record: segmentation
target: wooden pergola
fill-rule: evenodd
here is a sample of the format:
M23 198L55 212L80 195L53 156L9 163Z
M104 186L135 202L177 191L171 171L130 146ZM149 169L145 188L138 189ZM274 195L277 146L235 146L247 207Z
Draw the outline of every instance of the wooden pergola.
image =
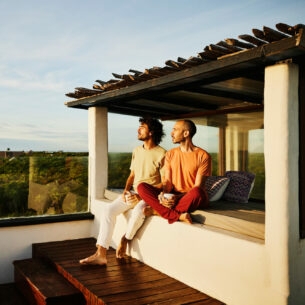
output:
M262 30L253 29L253 35L240 35L238 39L230 38L207 46L196 56L192 56L187 59L179 57L175 60L166 60L164 67L154 67L140 71L130 69L127 74L121 74L113 73L114 78L107 81L97 80L92 89L76 87L74 93L65 94L75 100L66 102L67 107L87 109L94 106L100 106L107 107L109 112L138 116L148 114L152 114L162 119L182 117L190 117L206 115L241 110L255 110L263 108L264 68L277 62L288 60L297 60L304 52L304 26L299 24L294 26L278 23L275 30L265 26Z
M114 78L106 81L97 80L91 89L76 87L74 92L65 94L73 101L66 101L66 106L73 108L88 109L92 107L105 107L109 112L121 114L138 116L153 115L163 120L191 117L208 116L218 114L258 111L263 111L264 105L264 72L266 67L279 63L286 62L296 63L300 66L299 93L299 118L300 149L299 153L300 225L300 236L305 239L305 180L303 176L305 171L305 147L303 139L305 134L305 123L303 119L305 115L305 68L305 28L304 24L290 25L278 23L275 29L264 26L262 30L252 29L252 35L244 34L239 36L238 39L230 38L207 46L195 56L186 59L179 57L175 60L166 60L164 67L154 67L139 71L131 69L125 74L112 73Z

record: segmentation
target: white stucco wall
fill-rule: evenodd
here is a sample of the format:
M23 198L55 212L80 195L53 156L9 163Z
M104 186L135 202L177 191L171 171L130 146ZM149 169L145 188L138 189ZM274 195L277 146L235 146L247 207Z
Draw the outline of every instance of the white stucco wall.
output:
M267 205L266 216L266 244L270 258L270 278L273 288L287 295L287 304L305 304L305 292L304 288L305 282L305 254L304 241L299 239L299 179L298 175L299 165L299 131L298 108L298 80L299 70L297 64L284 63L267 68L265 75L265 148L266 178L266 201Z
M6 283L10 283L14 281L14 274L13 261L32 257L32 244L35 243L64 240L83 238L90 237L92 233L92 228L93 220L83 220L79 221L75 221L46 224L11 227L0 227L0 284Z

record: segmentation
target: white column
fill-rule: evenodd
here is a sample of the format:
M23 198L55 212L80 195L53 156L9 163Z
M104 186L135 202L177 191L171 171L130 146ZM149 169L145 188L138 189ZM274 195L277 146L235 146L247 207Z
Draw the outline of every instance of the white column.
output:
M298 214L298 154L299 150L298 141L298 66L290 63L283 63L265 68L264 112L265 144L265 163L266 185L265 193L266 209L266 217L265 238L267 255L269 259L270 267L270 277L268 280L271 289L279 299L275 300L275 304L286 304L288 297L291 293L291 261L292 255L291 251L296 244L299 237L298 229L299 225Z
M88 110L88 128L89 150L89 173L88 175L89 179L88 183L89 193L89 211L90 209L92 200L104 198L104 191L107 186L108 182L108 113L106 108L96 107L90 107Z

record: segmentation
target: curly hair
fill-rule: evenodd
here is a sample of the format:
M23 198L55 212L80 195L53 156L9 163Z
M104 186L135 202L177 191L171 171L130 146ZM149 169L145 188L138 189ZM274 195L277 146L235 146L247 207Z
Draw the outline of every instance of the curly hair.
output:
M147 125L149 130L152 134L152 138L155 144L158 146L165 134L163 130L163 125L159 120L155 118L145 117L146 118L142 117L139 120L139 122L143 124L143 123Z

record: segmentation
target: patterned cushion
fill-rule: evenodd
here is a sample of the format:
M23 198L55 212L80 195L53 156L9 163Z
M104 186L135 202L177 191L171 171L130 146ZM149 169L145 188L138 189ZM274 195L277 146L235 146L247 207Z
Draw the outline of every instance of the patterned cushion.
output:
M230 182L223 195L223 199L234 202L241 203L247 203L254 185L255 178L255 174L249 172L237 171L227 171L225 175L226 177L230 178Z
M229 183L230 179L226 177L222 176L211 176L207 177L205 184L210 202L219 200L222 196L225 190Z

